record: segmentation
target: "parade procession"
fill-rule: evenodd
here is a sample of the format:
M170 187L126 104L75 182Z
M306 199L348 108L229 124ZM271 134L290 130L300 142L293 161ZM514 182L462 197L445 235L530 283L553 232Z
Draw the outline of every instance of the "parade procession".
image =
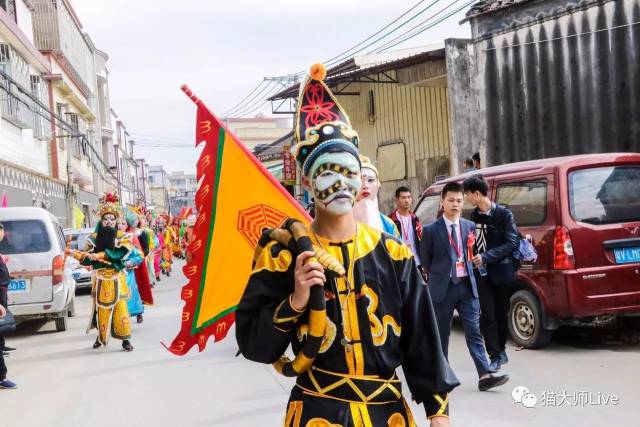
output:
M640 42L640 0L419 0L304 3L293 1L181 2L66 0L17 0L0 3L0 311L0 427L112 426L115 422L143 426L423 427L636 426L640 417L640 392L631 380L640 374Z

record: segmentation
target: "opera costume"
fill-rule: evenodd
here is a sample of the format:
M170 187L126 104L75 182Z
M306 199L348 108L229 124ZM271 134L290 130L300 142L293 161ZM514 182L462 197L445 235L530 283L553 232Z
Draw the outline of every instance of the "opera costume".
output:
M448 393L459 384L442 351L431 299L409 247L393 236L362 223L357 223L355 234L345 241L332 241L314 234L312 228L288 219L283 229L267 230L257 247L253 271L236 313L236 337L241 353L249 360L271 364L283 375L298 377L291 392L284 422L285 427L346 426L412 426L416 424L402 393L402 384L395 372L402 366L412 398L424 405L427 416L441 422L443 417L448 417ZM294 155L304 177L309 179L318 209L336 209L337 215L353 215L353 205L361 185L357 134L351 127L349 119L323 81L325 72L323 66L313 66L311 76L303 83L296 114ZM327 276L326 284L311 287L308 307L298 311L293 303L296 259L300 252L311 247ZM293 362L282 356L290 344L296 356Z
M117 230L117 219L122 213L117 196L111 194L107 194L99 200L98 216L100 220L96 226L95 232L88 237L84 252L68 250L68 253L78 260L82 265L91 266L93 270L91 295L92 299L92 309L87 334L92 328L97 328L98 336L93 348L107 345L110 336L123 341L122 347L127 351L132 351L133 347L129 341L131 337L131 331L127 301L129 297L129 292L126 281L126 264L132 255L134 248L131 234Z
M377 168L373 165L368 157L360 155L361 165L361 173L363 185L354 208L354 213L357 221L365 223L379 230L400 238L401 236L394 222L387 216L380 212L378 198L378 194L380 187L379 174Z
M136 316L139 324L143 322L144 305L153 305L153 297L147 264L145 257L145 251L142 242L148 247L148 237L145 231L139 227L140 221L140 214L135 210L125 209L124 216L127 226L127 232L131 234L134 247L132 254L127 260L127 282L130 292L130 296L128 305L130 316Z

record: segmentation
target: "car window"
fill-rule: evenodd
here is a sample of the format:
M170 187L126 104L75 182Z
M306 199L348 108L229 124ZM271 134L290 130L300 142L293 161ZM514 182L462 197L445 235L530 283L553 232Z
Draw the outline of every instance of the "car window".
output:
M425 196L421 201L417 207L415 213L418 218L423 225L427 225L435 221L438 217L441 199L439 194L434 195Z
M596 224L601 224L636 221L640 221L640 166L614 166L610 167L599 167L574 171L569 174L569 197L571 214L575 220Z
M62 229L58 224L54 224L54 225L60 245L62 251L66 248L66 240Z
M497 188L496 202L509 208L512 212L518 226L531 226L543 224L546 218L547 204L547 185L546 181L534 181L532 182L527 182L508 184L500 184Z
M67 237L71 237L70 248L76 250L84 251L86 244L87 239L90 234L92 233L82 233L78 234L73 234Z
M6 220L2 222L5 232L5 237L0 243L0 253L5 255L29 253L40 253L50 251L51 245L45 224L41 221L37 220Z

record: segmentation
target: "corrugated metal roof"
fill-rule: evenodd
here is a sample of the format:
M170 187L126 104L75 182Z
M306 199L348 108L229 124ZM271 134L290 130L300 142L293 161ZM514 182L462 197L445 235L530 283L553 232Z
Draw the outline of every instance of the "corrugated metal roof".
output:
M268 144L259 145L254 148L253 153L260 161L265 161L271 158L279 158L282 154L282 147L286 144L292 142L293 136L293 129L292 131L272 142Z
M444 49L444 43L437 43L418 47L373 54L355 56L335 66L328 69L325 81L328 85L333 85L366 75L381 73L392 70L406 67L431 60L444 59L445 54ZM298 96L300 83L297 83L269 98L270 101L290 98Z
M467 12L466 16L467 18L481 14L495 11L512 7L519 4L525 3L531 0L481 0L471 6L470 10Z

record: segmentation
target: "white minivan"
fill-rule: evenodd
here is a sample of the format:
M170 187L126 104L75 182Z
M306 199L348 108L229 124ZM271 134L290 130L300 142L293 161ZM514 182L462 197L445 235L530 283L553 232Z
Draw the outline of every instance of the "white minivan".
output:
M67 330L67 318L74 315L75 287L71 269L64 255L66 244L62 229L56 217L44 209L32 207L12 207L10 208L0 208L0 222L4 226L5 237L0 243L0 253L8 259L7 265L11 276L8 291L8 305L16 320L42 318L54 320L58 331Z

